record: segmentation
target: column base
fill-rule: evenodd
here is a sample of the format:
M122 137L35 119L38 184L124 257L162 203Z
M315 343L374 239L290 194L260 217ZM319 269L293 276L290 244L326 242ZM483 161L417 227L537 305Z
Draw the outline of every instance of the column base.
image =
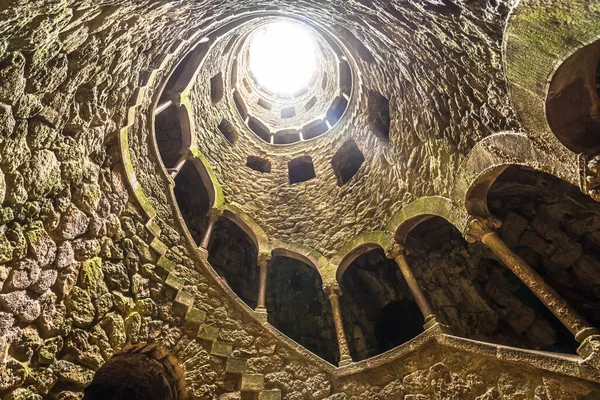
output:
M594 327L586 327L578 331L575 335L575 340L579 343L583 343L588 337L593 336L599 336L600 334L600 330Z
M430 330L436 330L440 332L441 333L452 334L451 330L449 326L445 325L438 321L435 315L431 315L426 318L425 319L425 323L423 327L425 331Z
M353 362L352 358L349 356L342 356L338 364L340 368L341 367L346 366L352 364Z
M254 310L256 318L262 322L266 322L267 321L268 313L266 308L262 307L258 307Z
M587 337L581 344L577 350L577 353L584 359L583 364L597 369L600 368L600 335L593 335Z

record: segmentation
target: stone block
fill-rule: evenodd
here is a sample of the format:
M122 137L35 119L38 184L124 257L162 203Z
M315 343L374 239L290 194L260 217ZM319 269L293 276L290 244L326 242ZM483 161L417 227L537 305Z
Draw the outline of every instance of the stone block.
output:
M219 328L209 325L204 325L200 327L200 328L197 335L197 338L205 340L214 341L218 338L219 332Z
M273 389L269 390L264 390L260 392L258 396L258 400L281 400L281 391L278 389Z
M227 359L226 368L226 372L234 374L244 374L247 370L247 363L245 359L230 357Z
M217 356L228 357L230 356L233 349L233 347L231 343L220 342L218 341L214 341L211 348L211 354Z
M241 386L241 392L257 392L261 391L264 387L264 375L260 374L249 374L247 373L242 375Z

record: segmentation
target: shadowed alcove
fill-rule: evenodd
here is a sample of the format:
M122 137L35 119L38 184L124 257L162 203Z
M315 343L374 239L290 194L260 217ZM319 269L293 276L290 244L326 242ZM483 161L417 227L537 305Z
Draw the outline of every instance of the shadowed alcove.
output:
M423 319L401 274L395 262L386 257L383 249L379 248L363 254L356 258L345 271L340 282L343 294L340 298L340 306L349 347L352 357L356 361L363 360L391 349L413 338L423 331Z
M496 260L491 252L480 243L470 244L466 242L460 232L447 221L439 217L433 217L417 225L409 234L406 242L412 253L406 258L440 321L449 326L454 334L467 338L523 348L567 352L573 352L572 337L566 330L566 337L561 324L548 310L510 270Z
M215 225L208 247L208 260L217 273L238 296L244 302L252 309L256 308L258 286L259 270L257 264L258 251L252 240L241 228L228 218L220 218Z
M140 345L132 350L112 356L94 375L93 381L84 389L83 400L103 400L107 399L116 400L183 400L185 396L185 382L183 378L183 372L176 359L163 348L155 345Z
M268 322L289 337L329 362L335 364L339 355L331 307L326 294L322 288L322 281L319 274L314 268L303 262L295 259L281 256L272 257L268 270L266 296L266 307L268 311Z
M199 245L207 228L208 220L207 214L209 210L209 194L200 174L195 166L192 162L186 162L181 169L175 178L175 186L173 190L180 211L190 233L196 244Z
M579 188L553 176L522 167L511 166L500 175L488 192L488 206L492 214L501 219L503 223L500 234L505 243L539 273L549 285L555 289L568 303L594 326L600 325L600 221L600 205L581 192Z

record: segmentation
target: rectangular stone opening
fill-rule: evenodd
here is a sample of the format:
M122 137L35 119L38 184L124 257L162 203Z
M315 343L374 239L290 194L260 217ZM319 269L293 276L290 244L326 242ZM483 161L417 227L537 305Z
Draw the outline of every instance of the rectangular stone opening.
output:
M288 162L288 167L289 183L294 184L303 182L307 181L316 177L312 159L310 156L303 156L292 160Z
M305 105L305 111L310 111L315 105L317 101L317 97L315 96L313 96Z
M334 100L331 105L326 114L326 118L331 126L335 125L340 119L344 112L348 104L348 102L345 97L341 96L337 96Z
M340 147L333 157L331 163L338 181L338 185L341 186L348 182L358 171L365 159L363 154L353 140L349 140Z
M289 129L285 130L282 130L275 133L274 138L274 144L287 144L294 143L300 140L299 132L295 129Z
M213 77L212 77L210 81L211 95L211 100L213 104L217 103L222 99L224 92L224 85L221 71Z
M246 105L239 91L235 90L233 96L235 105L238 111L242 117L242 119L246 119L248 115L248 110Z
M322 120L315 120L308 124L303 127L302 130L303 138L306 140L311 139L320 135L326 132L328 128L327 124Z
M293 118L296 114L296 111L294 106L290 106L292 107L283 108L281 111L281 118L285 119L289 118Z
M389 141L390 118L389 105L389 100L376 90L368 90L368 122L373 134L383 141Z
M261 98L259 98L258 103L259 106L267 110L271 110L272 108L272 104L269 102Z
M248 127L258 136L266 142L270 144L270 139L271 135L268 127L255 117L250 117L248 123Z
M341 91L347 95L351 94L352 79L351 74L351 70L349 65L347 61L343 60L339 63L339 83Z
M248 156L246 165L250 168L261 173L270 173L271 171L271 162L267 159L256 156Z
M220 123L218 127L219 130L231 144L233 144L237 141L238 135L238 133L234 126L228 120L224 119L220 122Z

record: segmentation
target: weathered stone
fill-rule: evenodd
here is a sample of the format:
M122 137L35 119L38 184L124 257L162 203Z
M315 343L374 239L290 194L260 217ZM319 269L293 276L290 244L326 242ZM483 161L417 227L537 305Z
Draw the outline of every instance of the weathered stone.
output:
M76 286L75 286L65 301L68 313L73 319L74 324L78 327L85 328L91 324L95 317L96 310L92 302L92 299L86 291Z
M111 345L116 352L122 348L126 341L125 326L125 322L119 314L115 313L109 313L100 321L100 325L105 331Z
M40 297L41 311L41 315L38 321L38 325L43 336L44 337L49 337L64 332L65 328L65 323L66 309L65 304L57 301L57 296L51 292L47 292L42 296Z
M6 280L5 287L9 290L21 290L26 289L38 281L41 273L41 269L38 263L33 260L26 260L15 263L7 281Z
M31 285L30 290L36 293L41 294L45 292L51 288L57 280L58 274L57 270L44 270L40 272L40 276L37 282Z
M94 184L82 183L77 189L74 194L73 198L73 202L83 211L88 214L90 214L95 211L98 205L101 196L101 192L99 184Z
M32 376L33 383L38 393L43 396L47 395L50 390L56 384L58 377L48 368L38 368L33 371Z
M89 217L87 216L75 206L71 206L66 212L62 214L61 222L59 228L62 238L67 240L71 240L82 235L87 231L89 224Z
M26 367L22 364L12 359L8 359L7 361L0 364L0 391L3 391L20 386L24 381L27 375L27 371Z
M83 262L79 273L78 284L83 289L89 294L94 301L96 301L103 295L108 292L108 290L104 281L104 274L102 270L102 260L98 257L94 258Z
M39 317L41 310L40 303L36 300L30 298L24 289L6 294L0 294L0 306L5 310L13 314L20 322L27 323L32 323Z
M56 269L62 270L76 263L75 257L74 255L74 251L70 242L66 241L61 244L58 248L55 264Z
M49 265L55 261L57 247L55 242L50 237L45 230L41 221L31 224L31 229L25 231L25 235L28 244L33 256L43 268Z
M64 344L63 337L58 336L45 341L38 354L38 361L44 365L48 365L52 364L55 360L58 353L62 350Z
M28 197L27 191L25 185L24 179L20 172L14 170L14 172L6 174L5 178L6 186L6 200L9 205L18 205L22 204L26 202Z
M28 134L27 141L29 148L33 150L50 149L58 137L58 133L56 129L39 120L34 120L29 123L28 130Z
M59 188L61 186L60 175L60 168L59 163L54 153L48 150L40 150L33 153L28 163L22 168L21 172L23 176L26 189L31 199L38 199L45 196Z
M3 108L0 104L0 123L6 124L5 128L7 131L0 141L0 163L6 172L13 172L30 158L31 152L26 143L27 121L23 120L18 120L15 122L9 113L9 117L3 121L3 116L2 114ZM25 169L29 172L31 170Z
M0 88L0 102L11 104L13 104L23 95L25 88L24 68L25 64L25 57L20 53L16 52L8 55L0 64L0 82L4 82Z
M64 360L57 360L51 367L52 371L57 375L59 379L72 384L81 389L91 383L94 373L93 371Z

